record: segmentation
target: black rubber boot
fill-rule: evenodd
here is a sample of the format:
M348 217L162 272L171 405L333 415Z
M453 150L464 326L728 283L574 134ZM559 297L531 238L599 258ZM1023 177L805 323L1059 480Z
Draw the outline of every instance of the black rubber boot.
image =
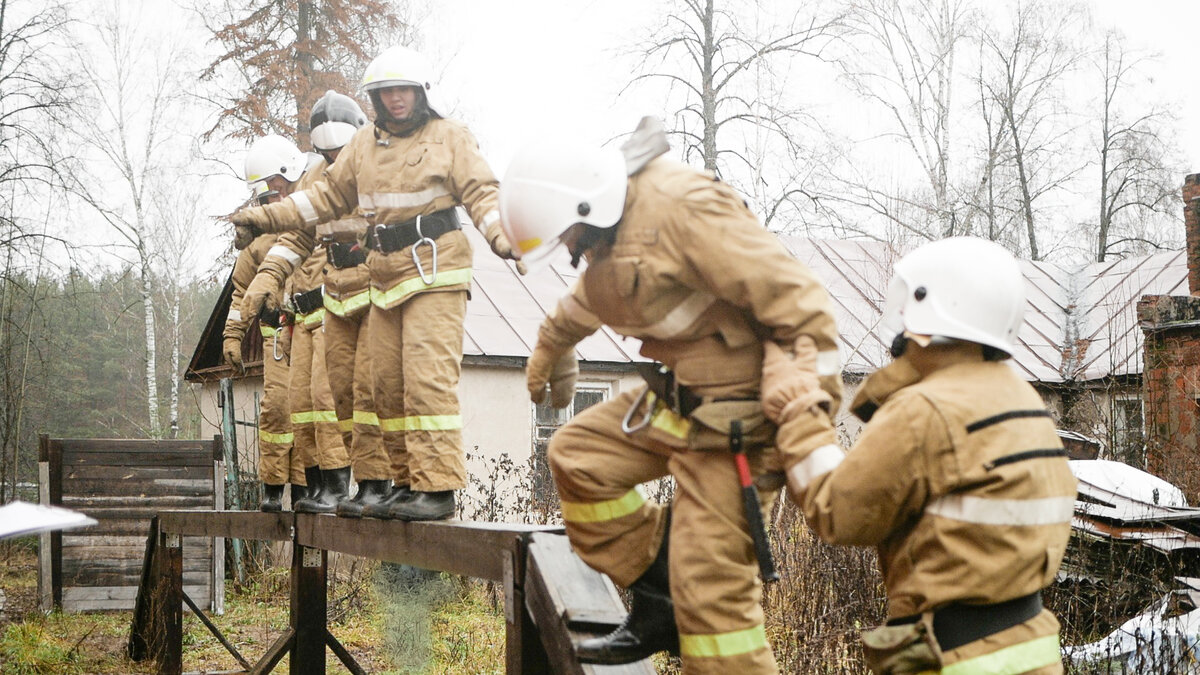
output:
M284 490L284 485L274 485L263 483L263 500L260 506L260 511L265 512L278 512L282 511L282 502Z
M407 521L425 521L449 519L454 515L456 504L453 490L432 492L414 491L409 499L398 502L389 509L389 518Z
M308 496L309 487L303 485L290 484L290 501L292 510L295 510L295 506Z
M319 465L315 465L304 469L307 490L305 494L301 496L301 500L318 498L323 489L321 471ZM297 510L296 507L299 501L292 501L293 510Z
M390 510L393 505L400 503L405 502L412 498L415 494L411 489L409 485L404 485L400 486L392 485L384 498L374 503L370 503L365 505L362 511L363 517L369 517L381 519L391 519Z
M339 517L358 518L362 517L365 505L379 502L387 496L392 481L386 479L368 479L357 481L357 492L353 498L344 498L338 502L335 511Z
M629 588L631 599L631 609L625 620L617 629L605 636L580 641L575 646L579 662L596 664L617 665L640 661L659 651L667 651L673 655L679 654L679 638L669 589L668 540L665 536L655 559L650 566Z
M351 468L347 466L338 469L320 470L322 488L315 497L311 496L292 506L295 511L301 513L333 513L339 501L348 496Z

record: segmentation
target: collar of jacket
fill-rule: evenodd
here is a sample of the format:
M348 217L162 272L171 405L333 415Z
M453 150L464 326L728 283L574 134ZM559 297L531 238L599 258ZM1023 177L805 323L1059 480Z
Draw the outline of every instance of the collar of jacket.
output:
M869 375L857 392L851 405L851 412L865 422L869 422L873 415L884 402L898 391L922 380L922 375L904 355L889 364Z

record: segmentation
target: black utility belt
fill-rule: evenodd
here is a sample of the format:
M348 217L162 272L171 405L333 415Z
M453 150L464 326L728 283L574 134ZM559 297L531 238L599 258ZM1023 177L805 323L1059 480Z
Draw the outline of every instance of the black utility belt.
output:
M345 269L355 267L366 262L366 252L355 242L349 243L327 242L325 243L328 262L336 269Z
M376 225L368 227L366 241L368 248L378 250L386 254L412 246L422 239L435 240L444 234L461 228L457 213L453 207L396 224Z
M309 314L323 307L323 288L319 287L308 292L293 294L292 301L297 313L302 314Z
M994 634L1027 621L1038 615L1043 609L1041 591L999 603L980 605L952 604L933 611L934 634L941 649L947 651ZM920 619L919 614L890 620L887 625L896 625L914 623Z
M674 372L661 363L638 363L635 367L647 384L649 391L668 408L682 417L688 417L698 408L706 402L742 400L753 400L738 398L725 398L719 399L707 398L696 393L688 387L677 382Z
M277 329L294 324L294 314L286 310L280 309L269 308L264 304L259 313L259 323Z

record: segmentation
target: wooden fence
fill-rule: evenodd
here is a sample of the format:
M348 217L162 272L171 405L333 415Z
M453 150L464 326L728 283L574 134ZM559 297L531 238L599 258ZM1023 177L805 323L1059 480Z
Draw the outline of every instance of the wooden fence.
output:
M223 509L222 438L207 440L56 439L43 435L39 441L40 502L75 509L99 520L97 527L44 534L39 549L39 604L42 609L59 608L65 611L132 609L141 579L146 533L152 519L159 510ZM215 546L209 537L188 540L187 555L181 562L184 583L190 596L206 607L223 596L224 572L223 545Z

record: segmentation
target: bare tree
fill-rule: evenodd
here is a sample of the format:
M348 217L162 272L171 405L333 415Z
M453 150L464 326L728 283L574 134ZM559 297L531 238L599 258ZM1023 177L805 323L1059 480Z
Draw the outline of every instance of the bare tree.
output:
M961 232L953 182L954 172L953 132L958 124L955 95L960 86L956 65L961 43L969 36L976 18L965 0L863 0L854 18L849 46L851 55L844 59L845 79L853 93L883 109L892 126L881 138L895 142L920 169L923 191L899 186L878 186L877 179L852 165L845 180L843 199L885 219L904 234L929 240Z
M1094 67L1103 78L1103 96L1099 106L1098 162L1099 166L1099 208L1096 239L1095 260L1102 263L1109 256L1160 248L1164 241L1146 230L1154 219L1170 219L1173 224L1178 211L1177 192L1177 176L1183 173L1171 154L1170 114L1162 106L1145 102L1144 96L1135 95L1135 91L1144 91L1147 78L1144 69L1150 58L1129 51L1119 34L1109 30L1095 58Z
M823 13L816 2L807 4L803 9L780 8L761 2L752 5L714 0L679 0L670 4L664 20L656 22L652 35L635 47L641 71L629 85L662 83L673 104L671 133L682 140L684 160L698 160L754 198L768 225L783 206L814 195L805 189L803 159L809 154L801 139L801 127L817 123L787 92L787 72L800 58L823 59L829 46L843 31L847 10L837 7ZM779 166L778 171L767 173L771 166Z
M353 96L365 65L384 48L396 43L409 44L416 33L408 4L377 0L216 0L203 9L204 22L223 51L200 76L217 85L207 100L219 111L216 123L204 136L208 139L219 132L230 138L251 139L271 132L295 139L302 149L307 146L310 106L329 88Z
M1075 42L1087 26L1087 14L1077 5L1029 0L1015 4L1007 30L995 33L986 30L982 35L984 73L981 79L987 103L995 104L1006 132L1011 165L1016 177L1018 208L1022 218L1030 259L1039 260L1045 251L1039 246L1038 221L1041 199L1067 185L1082 168L1082 163L1075 161L1065 142L1069 137L1063 100L1064 78L1077 68L1084 53Z
M181 42L161 33L153 35L143 23L141 6L125 7L114 5L96 28L98 39L94 52L81 54L87 88L88 112L76 117L81 142L94 153L94 170L74 188L108 224L132 254L128 261L139 276L143 308L145 349L144 362L148 434L154 437L162 436L157 375L157 338L155 310L154 230L159 226L151 202L156 183L173 181L173 153L186 151L171 126L181 111L178 106L187 90L180 67L184 60Z

